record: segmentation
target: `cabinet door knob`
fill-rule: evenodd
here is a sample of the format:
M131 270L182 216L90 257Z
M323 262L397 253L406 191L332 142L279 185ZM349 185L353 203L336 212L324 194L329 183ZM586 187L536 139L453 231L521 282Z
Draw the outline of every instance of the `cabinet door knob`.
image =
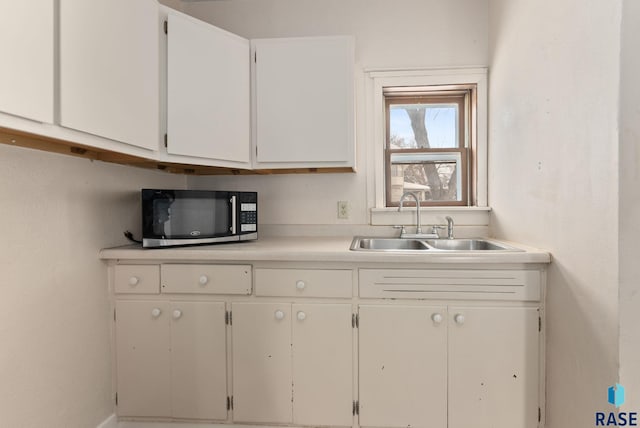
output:
M456 323L460 325L464 324L465 320L465 316L462 314L456 314L454 317L455 324Z
M206 285L207 284L209 280L207 276L205 275L201 275L199 279L199 283L202 285Z
M439 313L433 313L431 317L432 321L436 324L438 324L442 323L443 319L443 315Z
M151 312L152 317L155 318L159 317L161 313L161 310L158 308L153 308Z
M274 314L276 320L280 320L284 319L285 315L285 313L281 310L276 310Z
M140 282L139 278L135 276L131 276L129 279L129 283L131 286L135 286L136 285Z
M181 318L182 314L182 311L178 309L177 309L173 311L173 317L174 319L178 319Z
M304 281L300 280L299 279L296 283L296 287L298 290L302 290L306 287L306 283Z
M306 319L306 313L302 311L298 311L297 314L297 319L301 321L302 321Z

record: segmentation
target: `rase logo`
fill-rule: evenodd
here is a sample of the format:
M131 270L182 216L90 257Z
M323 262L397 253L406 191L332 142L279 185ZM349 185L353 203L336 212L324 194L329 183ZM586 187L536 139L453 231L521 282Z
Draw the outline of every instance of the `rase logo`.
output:
M637 422L638 416L637 412L595 412L595 418L596 426L637 426ZM608 388L608 402L612 405L618 408L625 402L625 388L621 385L616 383L615 385Z

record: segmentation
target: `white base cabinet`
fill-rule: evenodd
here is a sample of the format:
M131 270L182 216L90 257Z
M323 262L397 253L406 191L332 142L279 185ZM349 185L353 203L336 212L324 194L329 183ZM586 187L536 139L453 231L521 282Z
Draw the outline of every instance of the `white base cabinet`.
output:
M171 333L170 302L144 301L118 301L115 306L116 316L115 331L116 339L117 399L118 415L123 416L146 416L171 417Z
M292 304L292 342L294 391L293 396L293 421L295 425L351 426L353 422L352 408L353 396L353 348L352 304L309 304Z
M185 261L111 265L111 287L115 294L115 327L117 415L124 418L213 421L242 424L384 428L535 428L543 425L543 363L542 300L545 276L543 269L495 269L465 268L399 269L391 265L373 269L347 263L245 262L241 264L192 263Z
M539 353L539 312L537 308L429 306L375 306L361 305L360 310L360 330L359 334L360 356L360 425L367 427L502 428L535 428L539 422L539 374L537 361Z
M116 301L116 355L118 407L118 416L167 417L212 420L223 420L227 419L225 303L216 302Z
M539 360L540 326L539 309L532 307L521 308L507 307L470 307L450 306L449 310L448 367L448 428L466 428L472 426L478 428L533 428L539 425Z
M361 305L359 309L359 383L360 425L368 427L446 427L447 410L447 326L444 320L445 314L442 307L409 306ZM437 315L443 318L439 323L432 320Z
M233 325L232 339L233 391L234 421L246 422L292 423L292 411L291 406L292 394L291 339L291 310L290 305L274 303L234 303L232 307Z
M352 308L350 304L233 303L232 307L233 325L233 403L234 421L241 422L310 425L352 426L353 335L352 326Z

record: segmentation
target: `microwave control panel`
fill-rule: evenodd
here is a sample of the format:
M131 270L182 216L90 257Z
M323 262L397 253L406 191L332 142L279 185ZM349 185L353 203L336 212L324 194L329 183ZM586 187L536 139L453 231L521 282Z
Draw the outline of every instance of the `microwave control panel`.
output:
M242 193L239 195L240 203L240 216L239 220L240 226L240 232L253 232L257 231L257 193Z

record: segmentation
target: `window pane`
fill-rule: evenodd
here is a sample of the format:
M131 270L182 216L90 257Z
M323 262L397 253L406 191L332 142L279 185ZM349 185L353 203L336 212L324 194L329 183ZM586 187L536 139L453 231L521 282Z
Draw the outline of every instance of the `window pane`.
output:
M455 148L460 147L459 140L459 113L457 104L390 104L389 110L390 149L405 148Z
M447 201L451 202L463 200L462 187L462 156L460 152L445 153L439 152L437 153L391 153L390 181L391 189L390 196L390 204L398 204L403 193L409 191L418 193L421 200L430 202Z

